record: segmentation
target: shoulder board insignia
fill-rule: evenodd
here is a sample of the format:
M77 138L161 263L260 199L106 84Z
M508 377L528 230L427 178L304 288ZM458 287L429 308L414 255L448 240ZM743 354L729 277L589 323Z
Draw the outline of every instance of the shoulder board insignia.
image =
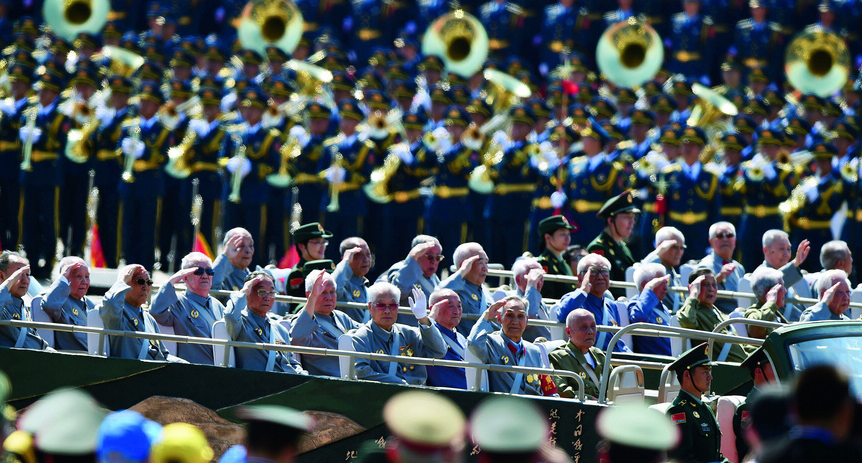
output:
M686 417L685 413L679 413L671 415L672 422L675 424L681 424L686 422Z
M750 412L746 410L742 412L741 416L741 420L742 422L746 422L750 421Z
M298 287L304 283L304 280L301 278L292 278L294 279L290 279L289 283L291 288L295 288Z

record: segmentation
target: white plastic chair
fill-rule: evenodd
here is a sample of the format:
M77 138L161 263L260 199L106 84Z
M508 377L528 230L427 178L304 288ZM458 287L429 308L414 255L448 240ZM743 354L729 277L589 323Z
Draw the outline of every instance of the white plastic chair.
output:
M636 401L642 403L644 402L645 394L644 378L642 369L638 366L634 365L625 365L614 368L611 372L608 382L607 399L612 402Z
M738 284L737 291L741 293L752 293L752 290L750 279L750 274L746 274L739 280ZM752 297L737 297L737 307L749 307L753 304L755 300L752 295Z
M852 290L850 300L851 298L851 302L858 303L862 303L862 289L857 288ZM859 319L862 314L862 309L858 308L850 307L848 311L848 315L851 319L855 320Z
M736 332L738 336L748 337L747 325L743 323L735 323L731 325ZM729 314L729 318L740 318L744 319L745 315L744 313L746 309L742 308L737 308Z
M170 353L172 355L177 356L177 342L173 341L161 341ZM160 324L157 324L160 334L174 335L175 333L173 326L169 326Z
M721 432L721 451L724 457L734 463L738 463L740 458L745 456L739 456L736 447L736 436L733 427L733 418L737 409L745 400L745 396L729 395L719 397L717 405L717 418Z
M681 353L686 351L691 348L691 340L687 338L683 337L669 337L672 349L672 355L677 358ZM676 314L670 318L669 322L669 326L674 327L680 327L678 320L678 315Z
M672 402L678 395L681 387L678 381L675 371L669 369L669 365L665 365L661 373L657 398L657 403L668 402Z
M221 345L213 345L213 349L214 365L218 366L235 367L235 348L230 346L226 356L225 346ZM224 320L218 320L213 324L212 331L212 338L222 340L229 341L231 340L227 332L225 322Z
M620 327L626 326L630 324L629 315L627 308L627 301L616 301L617 309L620 319ZM633 348L633 339L631 334L624 334L621 338L626 344L629 348Z
M634 283L634 275L636 267L640 264L636 264L626 269L626 275L625 273L626 282ZM636 288L632 287L626 287L626 298L629 299L637 296L638 292Z
M649 406L649 408L657 411L665 415L667 414L667 412L672 405L670 402L662 402L664 403L660 403L654 404Z
M88 352L90 355L109 356L110 354L109 343L108 336L97 333L87 333ZM87 326L104 329L104 325L99 313L98 307L87 311ZM100 337L102 340L102 346L99 345Z
M477 391L489 391L488 380L488 374L487 370L468 367L465 368L467 387L468 390ZM467 348L465 351L465 361L471 363L485 363L480 359ZM478 374L478 384L477 381L477 372Z
M339 356L340 375L342 379L356 379L354 358L345 356ZM346 333L338 337L338 349L346 351L355 351L352 339L352 334Z
M696 264L687 263L680 265L679 271L680 281L683 285L687 285L689 275L697 266Z
M42 303L43 299L42 296L36 296L31 301L31 314L34 322L53 323L50 317L44 310L42 307ZM42 328L38 328L37 331L40 337L41 337L47 342L50 347L55 348L55 339L54 330Z

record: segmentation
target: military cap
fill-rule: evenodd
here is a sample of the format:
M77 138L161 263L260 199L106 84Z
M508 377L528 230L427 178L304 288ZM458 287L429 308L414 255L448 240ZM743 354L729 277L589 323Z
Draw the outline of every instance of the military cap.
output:
M813 154L815 159L820 160L827 160L832 158L837 155L837 149L834 144L828 142L822 141L814 142L808 150Z
M747 78L749 82L753 82L768 83L769 79L766 74L764 69L758 66L750 69L748 73Z
M388 428L399 438L399 442L409 448L418 448L427 451L431 448L450 448L463 443L466 426L466 420L464 415L461 411L452 401L441 394L425 391L408 391L396 395L387 401L383 409L383 417Z
M733 70L740 71L743 67L739 61L734 55L728 54L725 59L722 63L720 67L721 71L729 71Z
M191 67L194 63L194 58L190 52L186 49L179 47L173 51L172 56L170 62L170 67L186 66Z
M321 238L328 239L334 236L330 232L325 230L321 224L317 222L310 222L312 223L304 224L297 228L292 232L292 236L295 242L299 243L303 243L316 238Z
M58 93L67 87L65 80L61 75L50 70L46 70L40 77L37 85L40 90L44 89L54 91Z
M135 77L142 81L151 81L158 82L162 81L163 69L161 65L154 61L147 59L135 72Z
M11 63L19 63L35 69L39 64L33 56L32 50L30 50L16 46L14 51L11 56Z
M221 101L221 96L220 91L218 88L210 86L204 86L199 89L199 94L200 100L202 105L219 105Z
M254 422L270 424L283 427L291 428L299 431L306 432L310 431L313 425L313 420L308 416L301 412L285 407L273 405L258 405L254 406L244 406L237 408L236 416L248 422Z
M210 61L223 62L227 61L227 53L220 47L218 43L213 43L208 45L207 50L205 55L206 59Z
M378 76L373 68L369 66L364 69L359 75L358 83L359 81L365 89L374 89L379 90L383 89L383 85Z
M387 66L389 62L388 49L381 47L375 47L372 51L372 53L368 61L371 66Z
M33 68L25 63L15 62L10 66L9 71L9 78L11 82L20 81L30 84L33 79Z
M677 105L676 101L666 94L662 93L654 96L651 100L650 105L651 109L655 112L664 112L671 113L677 109Z
M700 146L704 146L707 141L707 137L705 131L699 127L687 127L683 129L681 140L682 143L692 143L696 144Z
M306 106L306 112L307 116L311 119L330 119L332 113L330 108L326 106L316 102L312 102Z
M767 146L771 145L776 146L781 146L783 143L783 135L781 131L770 129L762 129L757 132L757 141L759 145L763 146Z
M569 145L580 139L579 134L572 129L571 125L561 124L554 124L551 128L550 133L548 136L548 140L552 142L558 141L561 137L565 136L565 140Z
M784 102L782 95L779 91L775 86L768 86L762 93L761 97L765 104L769 107L775 107L779 108L783 106Z
M352 119L357 121L361 121L365 118L365 114L359 106L358 102L354 99L350 98L351 99L344 99L338 103L338 110L340 117L345 118Z
M748 4L749 8L765 8L766 4L761 0L749 0Z
M722 147L726 150L738 151L742 151L746 145L745 141L740 138L737 134L731 133L727 133L721 137L721 143Z
M342 70L336 70L332 72L332 79L329 84L329 85L332 90L340 90L349 91L353 90L354 84L353 80Z
M818 11L821 12L834 12L834 7L830 1L828 0L822 0L818 5Z
M586 72L589 70L585 62L586 60L584 56L576 53L571 55L569 59L569 64L573 67L572 72Z
M854 141L858 139L859 134L859 130L854 124L847 120L843 118L837 120L832 124L831 130L835 135L837 137L841 137L849 139Z
M87 32L79 32L76 37L73 43L75 48L86 48L99 49L102 45L102 41L100 37L94 34Z
M656 80L652 80L644 83L641 87L643 91L645 96L651 99L652 97L661 93L662 91L661 86Z
M563 88L559 82L554 82L548 85L546 95L546 99L547 103L550 107L555 108L562 106L563 100Z
M820 96L813 94L805 94L801 99L800 103L804 109L809 110L819 111L823 109L824 101Z
M427 117L424 112L425 111L417 110L416 111L412 111L405 114L402 119L402 124L405 129L409 129L420 130L424 129L427 122Z
M140 54L139 36L134 31L126 31L121 38L120 43L122 48L126 49L135 53Z
M341 70L342 71L348 66L346 58L342 58L340 54L327 51L324 55L322 60L317 63L324 68L331 71Z
M482 450L497 453L524 453L536 451L548 440L549 425L547 417L543 417L532 401L511 397L493 397L483 401L474 410L470 420L471 433L475 442Z
M610 139L618 142L624 140L625 136L619 126L606 121L601 124L602 128L606 131L610 138Z
M768 110L766 103L759 97L747 101L749 103L745 106L744 111L747 114L767 116Z
M84 85L90 85L96 88L99 76L97 71L94 66L85 64L90 62L88 61L82 61L78 65L69 82L69 86Z
M598 117L609 119L618 111L611 101L606 98L600 97L596 97L592 102L590 106L590 112L593 116Z
M762 345L754 351L742 362L741 362L740 366L745 368L749 370L753 375L756 368L766 364L770 364L770 362Z
M737 133L749 134L753 134L756 126L755 122L749 116L743 115L738 115L734 117L733 122L734 127Z
M376 90L368 90L365 94L364 102L369 109L381 111L389 111L391 108L391 101L382 91Z
M584 105L588 105L594 100L596 92L588 85L581 85L577 87L577 92L575 98L578 102Z
M27 410L19 421L19 428L33 435L37 449L45 453L59 455L83 455L95 453L99 426L107 413L86 393L76 389L62 389L46 395Z
M195 95L189 82L178 79L172 79L169 83L170 91L169 90L170 97L175 98L190 98Z
M267 89L270 95L276 97L284 97L286 98L290 96L292 92L290 86L286 80L279 76L271 78Z
M133 88L132 83L129 79L121 75L110 75L107 80L108 87L110 88L112 93L118 93L131 94Z
M252 49L245 48L245 49L240 50L238 56L244 65L260 65L263 61L263 57L256 51Z
M669 365L668 368L678 373L700 366L712 366L713 364L708 355L708 343L705 342L692 348L685 352L676 360Z
M629 113L629 117L632 125L642 125L653 126L655 122L655 115L651 111L637 108L633 108Z
M226 89L230 89L234 91L239 95L246 89L250 86L250 82L248 78L242 75L234 79L226 79L224 86Z
M98 461L148 462L152 445L161 437L162 429L161 425L146 418L138 412L133 410L123 410L107 414L99 428L97 438L96 453Z
M452 103L449 95L444 86L439 83L433 87L430 91L430 98L433 103L438 103L443 104L448 106Z
M726 94L725 97L728 100L736 107L739 112L748 114L744 110L748 104L748 97L744 94L738 91L731 91Z
M613 443L628 447L659 451L665 451L676 447L680 439L680 432L667 415L641 404L630 402L607 408L600 411L596 421L596 430L601 437Z
M466 110L454 105L450 105L446 110L444 122L446 126L457 126L466 127L470 124L470 119L469 115Z
M415 81L410 79L399 79L394 82L392 94L396 99L400 99L404 98L411 99L416 95L418 91L418 87Z
M672 82L671 92L673 96L691 96L693 93L691 89L691 83L683 79L677 79Z
M554 215L540 221L538 227L538 234L541 238L546 234L553 234L556 230L565 228L571 230L575 228L574 226L570 225L566 217L559 215Z
M273 45L268 45L265 50L267 60L271 62L279 62L283 63L291 59L291 56L286 52L277 46Z
M413 33L405 29L401 29L398 33L396 38L393 42L394 46L399 49L406 46L419 47L419 42Z
M637 213L641 211L633 204L633 196L631 191L624 191L624 192L606 201L597 213L596 216L599 218L606 219L612 217L617 214L630 212L633 213Z
M512 123L521 123L526 124L531 126L535 124L536 120L535 116L532 111L528 106L524 105L515 105L509 109L509 118Z
M592 120L590 120L590 123L582 130L580 134L582 138L593 138L599 141L603 145L608 142L610 137L608 133L599 125Z
M13 33L16 34L34 35L38 35L39 31L36 22L33 18L28 16L25 16L20 18L14 23L13 28Z
M838 103L832 99L824 99L823 105L822 114L829 116L838 117L842 115L843 111Z
M242 92L240 106L244 108L253 107L265 108L267 105L267 97L260 88L254 86L250 86Z
M160 63L165 63L165 56L163 51L159 44L153 43L146 43L142 48L143 54L146 59Z
M542 99L534 98L527 101L527 104L530 108L537 119L542 118L549 119L551 113L550 109L546 103Z
M164 426L161 439L153 446L150 457L150 463L208 463L213 460L214 453L208 442L206 437L200 429L193 425L181 422L176 422Z
M632 89L624 87L618 87L614 93L616 98L617 103L633 103L637 102L637 96Z
M461 105L465 106L469 104L471 96L469 88L463 85L452 85L449 91L450 99L453 104Z
M569 117L573 123L578 124L582 124L588 121L589 117L588 113L584 107L578 104L573 104L569 109Z
M661 144L665 144L675 146L681 145L680 132L676 129L670 126L666 126L662 128L662 129L659 141Z
M335 268L335 265L333 261L329 259L320 259L306 262L302 269L303 276L308 276L312 271L317 270L323 270L329 273L333 272Z
M482 98L477 97L471 100L470 104L466 108L468 113L473 114L480 114L488 118L492 117L492 109L490 105Z
M406 69L400 63L393 62L388 65L385 73L384 74L387 81L393 82L397 80L401 80L408 79L409 75Z
M65 62L65 59L69 52L73 50L74 48L72 43L64 38L58 36L53 38L52 42L49 49L52 55L57 59L61 61Z
M154 102L160 106L164 101L163 95L158 87L154 83L147 81L141 83L137 91L137 95L140 100L149 100Z

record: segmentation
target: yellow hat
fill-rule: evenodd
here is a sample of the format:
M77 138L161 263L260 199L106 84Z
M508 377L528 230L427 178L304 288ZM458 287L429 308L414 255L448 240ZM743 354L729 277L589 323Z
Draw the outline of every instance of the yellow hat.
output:
M202 431L194 425L179 422L166 425L163 429L162 440L154 445L150 457L151 463L179 462L184 463L208 463L213 459L214 453Z
M408 444L426 448L448 448L462 442L466 425L465 417L459 408L447 398L440 394L422 391L409 391L394 396L385 405L383 411L384 420L393 433Z

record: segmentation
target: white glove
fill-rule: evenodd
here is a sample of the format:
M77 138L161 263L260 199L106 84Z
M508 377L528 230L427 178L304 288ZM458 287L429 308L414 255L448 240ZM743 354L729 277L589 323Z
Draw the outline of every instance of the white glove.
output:
M325 176L327 180L331 183L335 184L339 184L344 181L345 173L345 169L340 166L333 166L325 170L326 173Z
M819 196L819 192L816 184L809 184L804 187L803 190L810 203L814 203Z
M403 144L393 146L391 152L400 158L402 162L406 165L412 164L414 158L408 146Z
M509 146L511 142L507 134L503 130L498 130L493 134L492 139L496 144L500 146L504 152Z
M42 132L39 127L34 127L32 130L25 125L20 128L19 132L22 142L27 143L28 139L31 139L33 143L37 143L40 137Z
M227 170L231 173L234 173L238 168L240 173L241 179L248 175L251 171L251 162L247 159L236 157L231 157L226 166Z
M0 100L0 111L5 115L10 116L15 114L16 110L15 105L11 98Z
M419 288L413 286L412 291L412 296L407 298L413 314L417 320L427 317L427 300L423 291Z
M443 140L447 140L451 142L451 135L445 127L438 127L431 132L433 136L437 141L439 145ZM448 144L451 146L451 143Z
M101 126L106 126L110 124L114 117L116 112L113 108L106 107L106 106L101 105L96 107L95 112L96 117L100 122Z
M295 125L290 129L289 134L297 140L301 149L306 147L305 146L309 143L310 139L309 135L303 127L299 125Z
M189 121L190 128L196 133L199 138L203 138L209 133L210 129L210 124L206 120L202 119L193 119Z
M561 208L565 204L567 197L565 193L561 191L555 191L550 197L552 206L555 208Z
M762 168L765 178L769 179L770 180L774 179L777 175L775 170L774 165L772 162L767 162Z
M538 169L541 161L543 159L539 156L530 156L530 165L534 168Z
M141 140L136 141L128 137L123 139L121 146L123 151L127 155L133 155L136 159L140 159L143 155L145 146Z

